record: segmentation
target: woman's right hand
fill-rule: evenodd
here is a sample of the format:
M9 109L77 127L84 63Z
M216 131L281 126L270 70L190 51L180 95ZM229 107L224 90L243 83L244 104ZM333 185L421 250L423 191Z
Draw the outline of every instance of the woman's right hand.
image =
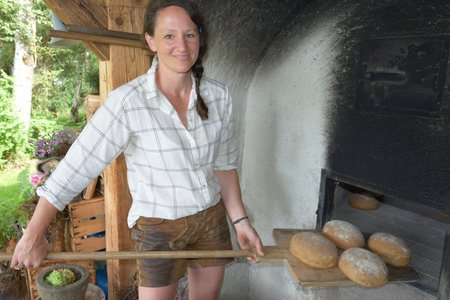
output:
M34 234L26 229L23 235L17 244L10 264L10 268L19 269L33 267L38 267L42 262L46 255L51 249L51 247L43 235L38 235Z
M45 234L50 223L54 216L56 215L57 209L44 198L41 197L36 207L32 217L23 235L17 244L9 267L16 268L26 268L39 266L45 257L47 253L51 248L49 244L45 238Z

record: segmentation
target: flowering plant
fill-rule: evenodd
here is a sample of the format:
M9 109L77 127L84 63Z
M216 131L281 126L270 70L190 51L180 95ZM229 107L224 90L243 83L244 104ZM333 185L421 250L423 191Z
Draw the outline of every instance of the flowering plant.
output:
M41 183L45 176L46 175L40 172L35 172L30 176L29 181L34 187L36 187Z
M44 159L55 156L63 156L68 149L70 145L74 141L75 135L69 132L62 130L54 135L53 137L43 138L37 141L35 145L35 149L34 154L38 159Z

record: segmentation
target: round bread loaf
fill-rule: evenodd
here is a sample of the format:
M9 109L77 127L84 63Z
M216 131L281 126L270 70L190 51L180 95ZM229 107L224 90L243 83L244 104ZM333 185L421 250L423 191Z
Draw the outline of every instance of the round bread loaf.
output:
M403 267L408 265L411 260L411 256L410 251L405 242L401 239L391 234L379 232L371 235L368 240L368 245L369 249L380 256L387 264L398 267Z
M373 210L379 207L380 204L378 200L373 196L369 194L361 194L357 193L350 196L348 202L350 206L357 209L366 210Z
M338 220L331 220L326 223L323 228L322 231L329 239L333 241L336 246L344 250L349 248L356 247L363 247L365 243L364 237L362 233L359 228L352 224L346 221Z
M344 251L339 258L338 267L350 280L360 285L371 288L382 286L388 279L388 270L386 265L380 257L373 253L363 248L351 248Z
M328 268L336 266L338 261L338 254L336 246L328 239L320 233L312 232L298 232L292 238L289 247L290 252L299 260L309 266L316 268Z

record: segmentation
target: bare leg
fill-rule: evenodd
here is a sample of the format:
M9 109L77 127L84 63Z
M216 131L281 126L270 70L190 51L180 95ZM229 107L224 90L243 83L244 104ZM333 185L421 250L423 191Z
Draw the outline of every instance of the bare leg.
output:
M189 300L210 300L219 299L221 289L223 281L224 276L225 266L215 266L217 267L195 268L189 268L188 272L189 292Z
M163 287L152 288L150 287L145 287L139 286L138 290L139 296L139 300L172 300L175 298L177 286L177 283L176 283L169 286Z

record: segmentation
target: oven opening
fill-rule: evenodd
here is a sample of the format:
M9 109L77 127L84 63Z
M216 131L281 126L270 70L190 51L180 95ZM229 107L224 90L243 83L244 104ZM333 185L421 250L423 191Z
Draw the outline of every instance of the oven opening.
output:
M352 178L323 169L322 174L318 208L317 213L317 227L319 231L328 220L345 220L359 227L366 239L372 234L378 232L385 232L390 233L404 240L411 250L411 261L410 265L418 273L419 278L416 282L408 283L436 297L444 289L448 289L448 265L449 255L448 234L450 230L450 217L444 213L427 207L421 207L416 204L403 199L391 197L378 189L376 185L359 181ZM379 200L379 205L376 209L366 210L352 207L349 203L349 199L356 194L367 194Z

